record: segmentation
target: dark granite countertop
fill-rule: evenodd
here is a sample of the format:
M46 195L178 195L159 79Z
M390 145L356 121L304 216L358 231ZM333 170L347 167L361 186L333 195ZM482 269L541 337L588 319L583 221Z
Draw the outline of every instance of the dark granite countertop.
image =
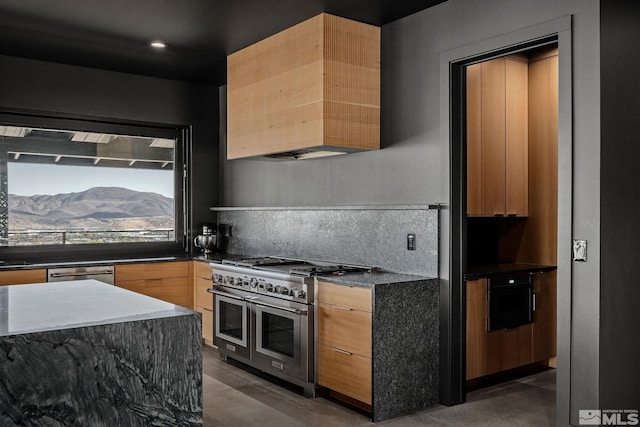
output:
M408 283L413 283L421 281L425 281L436 280L436 279L429 277L404 274L387 272L374 272L370 273L350 273L342 275L336 275L318 276L318 280L323 280L338 285L373 288L380 285Z
M195 314L194 312L182 307L94 280L80 280L74 281L21 285L0 286L0 336L6 336L120 323L151 319L155 319Z
M526 263L503 263L505 264L500 264L477 266L469 267L465 275L465 279L469 280L473 280L482 278L486 278L511 274L524 273L529 273L553 271L557 268L555 265L549 265Z
M95 266L136 263L155 262L188 261L193 258L186 254L183 256L170 256L148 257L113 259L87 260L70 261L66 260L44 259L36 261L5 260L7 261L0 260L0 271L5 270L30 269L48 268L69 267Z

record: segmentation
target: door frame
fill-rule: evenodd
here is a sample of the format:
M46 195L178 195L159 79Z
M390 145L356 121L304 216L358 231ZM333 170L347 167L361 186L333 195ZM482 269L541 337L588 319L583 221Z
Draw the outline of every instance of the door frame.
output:
M440 212L440 324L440 399L442 404L453 405L466 402L466 292L463 279L463 269L465 258L465 228L464 213L466 209L466 159L465 100L465 67L470 64L552 43L557 43L559 56L558 191L558 238L557 242L558 258L558 290L557 299L558 313L557 398L557 424L569 424L571 315L571 290L572 180L573 127L572 98L572 16L567 16L444 52L440 55L440 115L442 151L442 180L441 199L447 201Z

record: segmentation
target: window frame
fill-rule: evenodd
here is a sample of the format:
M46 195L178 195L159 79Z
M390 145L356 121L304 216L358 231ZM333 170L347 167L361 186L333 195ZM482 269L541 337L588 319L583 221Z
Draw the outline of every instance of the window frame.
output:
M98 243L88 244L61 244L22 246L0 246L0 259L9 263L13 262L38 263L78 261L101 261L157 257L184 256L189 250L188 240L189 218L187 208L189 204L190 184L188 166L189 153L191 145L191 128L187 126L89 117L83 118L26 113L0 112L0 125L118 134L145 137L170 138L176 140L174 151L174 218L175 224L174 241L160 242Z

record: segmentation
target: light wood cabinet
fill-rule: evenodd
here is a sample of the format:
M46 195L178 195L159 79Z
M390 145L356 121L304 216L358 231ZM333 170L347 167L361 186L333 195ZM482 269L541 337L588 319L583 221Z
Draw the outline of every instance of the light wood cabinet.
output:
M326 282L319 282L318 295L319 308L318 317L318 384L369 405L372 401L372 289L336 285Z
M313 147L324 151L335 152L380 149L380 28L366 24L323 13L230 55L227 59L227 158L232 159L303 151Z
M193 292L189 272L190 261L177 261L175 262L154 262L131 264L118 264L115 268L115 284L120 287L178 305L189 308L193 308Z
M466 339L467 347L467 380L476 378L532 363L533 324L531 323L508 329L491 331L487 330L488 307L487 288L487 279L480 279L467 282L467 335Z
M201 312L202 318L202 334L205 344L213 346L213 301L212 294L206 290L212 287L212 282L211 278L212 272L211 268L208 263L196 261L193 261L194 273L194 303L195 311Z
M0 286L8 285L42 283L47 282L47 278L46 269L30 269L28 270L12 270L0 271Z
M487 371L487 358L488 354L487 345L487 319L488 315L487 310L487 279L478 279L480 280L467 281L467 316L466 325L467 331L466 344L467 348L466 367L466 371L467 379L471 379L486 375Z
M467 66L467 215L472 216L528 216L528 67L526 58L515 55Z
M557 281L556 271L536 275L534 281L534 293L536 297L536 309L533 314L532 335L532 340L533 361L540 361L552 358L556 356L557 329L556 324L557 313L556 309Z

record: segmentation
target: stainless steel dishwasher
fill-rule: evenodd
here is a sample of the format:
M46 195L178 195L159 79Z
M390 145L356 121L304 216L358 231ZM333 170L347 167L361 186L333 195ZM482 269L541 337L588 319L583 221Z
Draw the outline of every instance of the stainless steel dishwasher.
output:
M114 266L88 266L82 267L79 266L75 267L69 267L49 269L47 271L47 282L53 282L93 279L112 285L114 285Z

